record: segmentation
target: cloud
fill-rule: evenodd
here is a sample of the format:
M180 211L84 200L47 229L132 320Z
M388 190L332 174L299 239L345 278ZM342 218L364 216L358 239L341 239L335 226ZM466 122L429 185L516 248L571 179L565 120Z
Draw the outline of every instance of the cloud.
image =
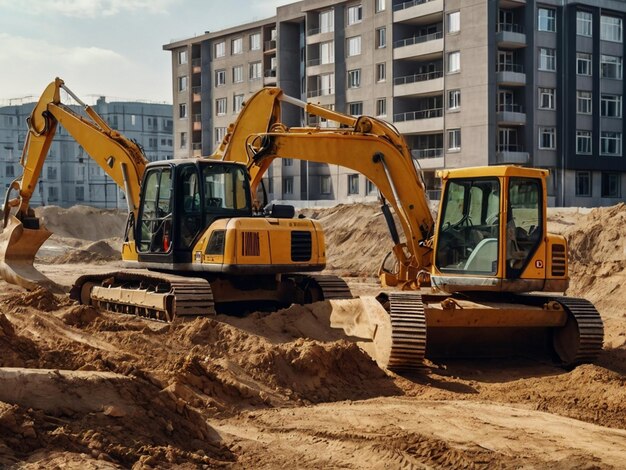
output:
M92 18L114 16L121 13L141 11L150 14L164 14L169 12L169 7L180 2L182 0L43 0L32 2L17 2L14 0L0 0L0 8L4 8L39 16L41 15L56 14L67 17L84 18Z
M3 98L16 98L33 95L38 97L48 83L58 76L64 79L68 87L80 97L91 95L102 95L133 100L146 99L161 101L165 91L171 90L169 83L171 79L169 75L160 74L145 64L140 64L112 50L95 47L72 46L67 47L45 41L0 33L0 70L11 70L11 74L4 74L2 78L4 90L12 90L12 95Z

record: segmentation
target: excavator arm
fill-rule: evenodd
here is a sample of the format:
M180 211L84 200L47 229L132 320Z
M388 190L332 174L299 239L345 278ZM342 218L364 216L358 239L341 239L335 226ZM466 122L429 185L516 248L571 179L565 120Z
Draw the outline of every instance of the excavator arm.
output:
M427 274L432 262L431 238L433 234L434 221L429 209L424 184L414 164L410 151L401 135L386 122L367 116L353 117L289 97L277 88L265 88L250 98L213 158L238 161L248 166L253 194L274 158L290 158L322 163L330 163L349 168L367 177L380 191L382 207L394 244L393 252L398 265L392 270L386 269L383 264L379 273L384 285L416 286L427 281ZM340 127L334 129L313 127L289 128L281 123L281 102L301 107L308 113L339 123ZM406 243L402 243L388 205L393 208L405 235Z
M86 105L64 85L63 80L56 78L44 91L28 119L28 132L20 162L24 173L12 182L5 196L3 208L3 230L0 236L0 276L6 280L30 289L43 285L54 288L54 284L33 267L34 257L40 247L51 234L34 215L30 203L59 123L66 129L88 154L126 193L130 220L136 220L139 203L141 180L147 161L139 145L112 129L93 109ZM65 91L83 107L86 116L81 116L68 107L61 103L60 89Z

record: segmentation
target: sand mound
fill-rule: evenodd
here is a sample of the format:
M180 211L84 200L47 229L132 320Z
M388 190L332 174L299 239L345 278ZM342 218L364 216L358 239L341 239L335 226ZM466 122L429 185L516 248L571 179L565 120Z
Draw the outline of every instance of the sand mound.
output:
M9 311L23 309L28 307L32 307L41 311L50 311L57 310L61 304L66 302L66 300L60 300L50 291L42 287L33 291L29 291L19 295L3 300L4 305Z
M88 263L102 263L120 260L121 256L120 251L113 248L107 241L99 240L81 248L71 250L64 254L53 258L48 262L55 264Z
M36 208L35 212L49 230L62 237L69 237L94 241L109 238L122 236L126 225L127 215L124 211L99 209L87 206L76 205L66 209L55 206L48 206Z

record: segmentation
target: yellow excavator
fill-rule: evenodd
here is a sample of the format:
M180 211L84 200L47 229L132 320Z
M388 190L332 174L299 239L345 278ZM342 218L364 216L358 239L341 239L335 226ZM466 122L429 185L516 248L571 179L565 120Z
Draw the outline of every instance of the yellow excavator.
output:
M391 316L391 350L383 365L398 369L421 367L424 356L492 355L502 348L508 353L549 348L567 367L593 360L602 348L603 326L599 314L588 301L548 293L565 291L568 283L567 246L564 238L546 233L546 170L501 166L441 171L442 196L437 223L432 217L421 177L403 137L389 124L371 117L353 117L288 97L278 88L265 88L250 98L212 157L147 163L139 148L112 129L87 105L82 118L60 103L59 91L63 88L80 103L59 78L47 88L29 120L29 133L22 160L24 175L12 184L4 203L5 228L0 237L0 267L3 278L30 288L50 281L33 272L34 255L49 233L39 224L28 204L58 121L126 192L130 215L121 257L131 269L100 275L85 275L77 280L70 294L72 298L116 312L131 313L167 321L182 315L207 315L218 311L241 310L242 306L270 307L351 296L346 283L338 277L304 273L321 271L325 265L324 235L318 222L294 217L293 207L275 205L261 211L256 189L274 158L289 158L342 165L361 173L377 186L394 247L379 271L382 284L396 289L378 297ZM301 106L307 113L339 123L337 128L287 127L281 121L281 105ZM403 241L394 222L392 208L402 228Z

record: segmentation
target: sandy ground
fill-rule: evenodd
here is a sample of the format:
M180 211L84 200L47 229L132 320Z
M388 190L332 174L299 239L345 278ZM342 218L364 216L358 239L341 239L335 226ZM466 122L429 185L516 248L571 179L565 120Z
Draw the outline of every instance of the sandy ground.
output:
M606 209L550 211L550 230L565 235L570 242L571 295L585 296L597 305L605 323L605 349L596 363L566 371L549 362L526 358L429 362L425 370L402 376L383 370L341 330L327 328L330 312L352 307L351 301L324 302L244 317L200 318L168 325L80 306L42 290L30 294L0 281L0 468L284 468L624 468L626 449L626 315L623 311L626 250L621 233L626 217L626 207L621 205ZM333 272L350 275L348 281L355 295L376 295L380 290L373 275L388 244L386 230L375 206L341 206L313 213L327 230L329 266ZM113 250L119 243L115 214L103 225L86 208L58 216L53 208L46 208L57 234L46 244L40 269L54 280L68 286L81 273L116 269ZM91 217L92 233L73 233L61 222L70 217Z

